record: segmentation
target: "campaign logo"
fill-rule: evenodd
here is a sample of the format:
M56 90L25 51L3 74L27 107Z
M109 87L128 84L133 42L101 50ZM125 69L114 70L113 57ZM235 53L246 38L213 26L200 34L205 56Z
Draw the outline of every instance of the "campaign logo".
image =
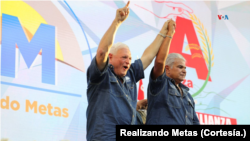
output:
M218 19L221 20L221 19L228 20L229 20L228 16L226 15L218 15Z
M2 26L1 39L1 76L4 76L13 78L17 78L18 72L20 69L20 60L22 60L26 64L26 68L21 68L22 69L28 69L30 70L34 67L41 66L41 82L47 84L56 85L57 77L57 71L56 62L59 62L84 72L84 65L82 56L80 48L76 38L70 26L63 15L61 14L52 2L47 2L38 4L34 2L29 2L17 1L13 2L7 1L3 1L1 8L1 22ZM50 7L50 10L44 10L44 7ZM36 60L41 57L41 63ZM22 57L23 59L19 59ZM66 35L68 36L61 36Z
M11 77L15 78L16 72L15 73L16 67L16 48L18 48L21 53L26 64L29 69L35 60L41 49L43 54L42 61L42 82L49 84L55 84L55 27L50 25L42 24L41 23L35 34L29 42L17 17L6 14L2 14L2 40L1 63L1 75L4 76Z
M174 19L176 22L176 28L174 36L171 42L169 53L178 53L182 55L186 60L186 66L195 69L197 74L197 78L204 81L204 82L197 91L192 94L193 97L195 97L201 93L204 89L208 83L212 81L210 74L212 68L214 64L213 59L214 61L214 56L213 51L209 37L207 31L204 26L200 21L195 15L190 7L185 4L180 2L166 1L162 1L154 0L153 6L161 7L165 10L162 12L163 10L157 10L153 11L146 5L140 5L136 4L135 6L148 12L158 18L163 19ZM192 80L185 79L182 83L188 87L193 89L193 84ZM183 48L189 52L187 53L183 52Z

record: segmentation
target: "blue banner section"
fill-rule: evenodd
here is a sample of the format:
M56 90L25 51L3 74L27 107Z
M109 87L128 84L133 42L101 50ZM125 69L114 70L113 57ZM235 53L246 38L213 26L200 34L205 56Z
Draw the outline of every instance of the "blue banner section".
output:
M5 14L1 14L3 15L2 22L2 50L1 55L2 57L1 62L2 60L1 75L15 78L15 64L18 62L15 62L16 46L17 46L23 57L25 61L28 68L31 68L32 65L40 51L42 50L42 82L49 84L55 84L55 27L50 25L41 24L33 37L29 43L27 38L17 17Z

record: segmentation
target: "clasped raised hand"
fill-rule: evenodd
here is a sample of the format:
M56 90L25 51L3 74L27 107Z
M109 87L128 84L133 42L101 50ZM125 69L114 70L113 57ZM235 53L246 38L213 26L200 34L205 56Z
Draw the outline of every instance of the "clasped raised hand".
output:
M168 27L167 28L169 33L167 33L172 35L170 36L173 36L175 32L176 25L175 20L174 22L171 18L168 24Z
M163 26L160 32L161 34L166 35L173 36L175 32L175 29L176 25L175 21L174 21L171 19L170 19L166 21Z

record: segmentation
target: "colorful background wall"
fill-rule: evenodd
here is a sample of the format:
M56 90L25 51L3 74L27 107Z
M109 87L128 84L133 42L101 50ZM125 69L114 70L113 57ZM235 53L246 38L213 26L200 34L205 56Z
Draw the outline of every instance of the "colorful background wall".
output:
M127 1L67 1L1 1L1 33L0 38L1 58L1 138L7 138L13 141L58 141L63 140L78 141L86 140L86 109L88 104L86 93L86 71L97 50L100 40L113 21L117 9L124 7ZM131 1L129 18L119 27L116 35L115 42L123 42L130 47L133 61L142 55L145 48L152 42L159 32L165 21L171 18L175 20L177 25L175 34L172 41L170 51L182 54L187 61L187 73L186 80L182 82L190 88L190 92L195 100L197 114L202 124L250 124L250 86L250 1L244 1L198 1L156 1ZM153 66L153 62L145 71L145 77L143 81L145 98L147 98L146 90L149 80L149 72Z

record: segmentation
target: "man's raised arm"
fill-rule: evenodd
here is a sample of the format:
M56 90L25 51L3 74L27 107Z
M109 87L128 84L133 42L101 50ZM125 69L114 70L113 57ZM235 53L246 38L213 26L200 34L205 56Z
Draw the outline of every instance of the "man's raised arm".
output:
M164 73L164 71L166 59L168 55L171 41L173 36L175 32L175 26L176 26L175 22L171 19L170 21L169 19L168 26L168 30L167 35L163 42L163 43L160 48L157 54L155 61L154 68L152 76L153 81L154 80L158 77Z
M118 28L124 20L128 17L129 13L129 8L128 8L130 1L128 1L127 5L125 7L121 8L116 11L116 15L115 19L112 23L111 25L102 38L99 44L97 51L96 57L96 61L98 69L102 71L104 68L107 62L108 55L111 47L112 47L114 40L115 35Z
M164 40L164 37L167 33L167 29L169 20L165 22L160 32L155 39L145 50L141 58L141 59L143 66L144 71L150 64L156 55L160 47Z

